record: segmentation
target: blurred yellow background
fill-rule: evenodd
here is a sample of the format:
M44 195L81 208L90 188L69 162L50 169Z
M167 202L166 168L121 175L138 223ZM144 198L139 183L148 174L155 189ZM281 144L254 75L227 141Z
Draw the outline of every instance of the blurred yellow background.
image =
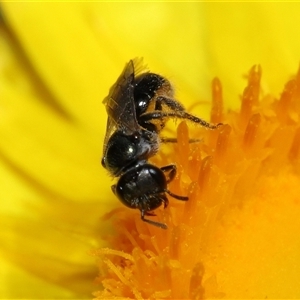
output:
M245 75L254 64L261 64L263 71L263 93L271 93L278 96L288 78L297 71L299 63L299 38L300 29L297 23L300 11L300 3L242 3L192 2L188 3L152 2L91 2L87 3L55 2L3 2L1 6L0 41L0 159L1 229L1 273L0 298L89 297L96 268L87 252L101 236L101 216L119 203L110 190L112 181L100 165L107 113L101 102L129 59L142 56L152 72L164 75L174 83L178 99L186 106L199 102L206 102L192 112L208 119L210 106L212 77L219 76L223 86L224 101L227 108L238 108L240 103L239 98L245 84Z

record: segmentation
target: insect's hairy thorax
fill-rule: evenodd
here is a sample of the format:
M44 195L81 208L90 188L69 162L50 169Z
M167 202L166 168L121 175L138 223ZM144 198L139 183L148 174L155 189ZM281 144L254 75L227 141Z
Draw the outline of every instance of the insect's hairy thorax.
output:
M134 90L134 99L136 107L136 113L139 117L138 122L140 126L150 131L158 133L163 129L168 118L166 117L157 117L159 112L166 111L166 113L169 109L168 105L166 105L164 99L172 99L174 96L174 92L172 87L169 81L165 78L157 74L151 73L145 73L136 78L136 82Z

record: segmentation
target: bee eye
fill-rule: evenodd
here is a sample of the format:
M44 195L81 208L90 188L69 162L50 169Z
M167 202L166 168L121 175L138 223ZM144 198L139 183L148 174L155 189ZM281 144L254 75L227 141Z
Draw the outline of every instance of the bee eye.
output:
M137 96L139 97L136 99L137 103L137 108L136 106L137 114L139 115L145 112L146 112L147 109L149 105L149 101L151 100L150 96L147 94L142 94Z
M146 112L152 99L157 91L161 86L164 80L161 76L154 74L150 73L146 73L139 76L136 80L136 85L134 91L134 99L135 99L137 115L140 115Z

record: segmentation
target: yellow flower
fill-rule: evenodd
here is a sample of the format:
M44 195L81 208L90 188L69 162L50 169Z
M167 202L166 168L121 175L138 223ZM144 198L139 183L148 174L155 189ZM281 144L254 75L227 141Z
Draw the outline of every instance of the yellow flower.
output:
M117 210L109 217L114 220L116 233L113 239L110 238L110 248L103 248L94 252L99 258L100 275L98 279L105 289L95 293L96 299L108 299L118 297L133 299L192 299L229 298L233 299L298 298L300 294L298 279L300 268L300 244L296 238L300 228L300 176L299 171L300 151L300 71L294 79L289 80L279 100L270 95L260 96L261 67L253 67L249 73L248 84L244 91L240 110L222 114L222 89L218 79L213 80L213 106L211 119L219 123L222 119L226 124L218 132L198 129L189 135L187 126L184 122L179 125L177 134L178 142L173 148L174 155L170 158L164 156L160 164L166 165L175 160L180 175L170 189L180 195L189 193L189 200L185 203L172 200L168 208L157 212L159 222L167 222L169 227L166 231L141 221L139 214L134 214L126 209ZM195 136L203 137L203 143L188 143L188 139Z
M98 288L93 281L99 271L89 250L105 245L102 239L112 231L100 217L119 204L110 190L111 181L100 165L106 118L105 109L101 102L127 60L142 55L152 70L165 76L175 83L177 97L186 107L210 100L208 82L216 75L220 77L224 88L224 106L238 109L237 95L242 89L243 81L236 79L255 63L262 64L266 81L261 81L261 102L242 106L242 115L223 109L225 127L217 133L190 127L190 136L201 133L203 144L188 145L185 123L178 128L179 144L171 149L180 171L172 186L174 192L187 191L190 198L183 211L181 203L175 200L167 211L157 211L172 224L167 232L144 225L136 211L122 209L115 214L116 221L126 225L124 231L115 233L109 249L120 246L120 239L125 234L134 247L122 239L124 253L102 250L105 255L106 270L114 270L103 282L106 287L116 284L110 291L122 296L166 298L183 297L261 297L299 297L298 285L294 284L297 272L297 231L298 159L297 132L298 113L296 99L276 102L283 83L298 63L298 29L295 25L299 12L299 4L211 3L6 3L1 4L0 127L1 262L2 276L0 294L1 298L88 298ZM125 230L132 227L136 217L137 232L144 232L139 237ZM209 105L201 105L201 116L209 118ZM264 168L274 177L257 175L263 162ZM154 162L160 164L167 160L163 150ZM135 270L133 276L121 272ZM259 282L255 280L257 273L262 274ZM191 111L200 115L198 106ZM255 260L259 243L259 260ZM105 289L104 298L111 294ZM132 262L138 262L138 270ZM182 216L184 222L178 226Z

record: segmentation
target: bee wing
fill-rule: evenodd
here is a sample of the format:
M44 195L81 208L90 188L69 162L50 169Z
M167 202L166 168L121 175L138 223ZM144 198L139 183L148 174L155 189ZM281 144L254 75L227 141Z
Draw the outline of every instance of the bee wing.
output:
M121 129L124 133L129 135L139 130L139 125L136 118L136 115L134 99L134 80L137 73L141 73L143 68L141 66L141 59L130 60L126 66L114 85L110 88L109 95L102 101L105 105L108 116L105 140L104 141L104 150L105 150L108 140L115 130L119 130Z

